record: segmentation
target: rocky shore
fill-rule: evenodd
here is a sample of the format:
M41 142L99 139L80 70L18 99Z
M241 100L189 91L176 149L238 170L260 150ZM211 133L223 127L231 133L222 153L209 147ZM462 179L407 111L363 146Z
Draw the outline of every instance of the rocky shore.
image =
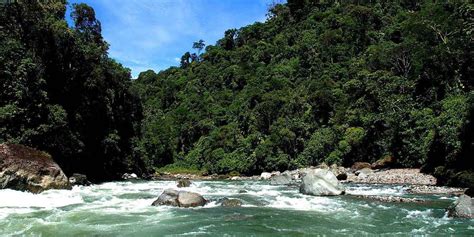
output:
M381 202L396 203L425 203L426 201L421 199L413 198L407 198L396 196L384 196L364 195L354 195L352 196L356 198L367 199Z
M271 172L263 172L260 176L248 176L209 175L205 176L190 174L173 174L167 173L157 174L152 178L155 180L232 180L236 181L241 180L267 180L274 185L297 185L301 183L303 177L310 172L319 168L330 170L337 178L342 183L380 184L396 184L408 186L407 192L414 194L438 194L460 196L466 189L460 188L440 186L436 186L437 179L432 175L420 173L420 169L409 168L399 169L373 169L363 164L357 164L358 167L347 168L339 166L328 166L324 164L316 167L310 167L282 172L277 171ZM360 168L358 171L356 168Z
M434 176L427 174L421 173L419 169L397 169L375 170L364 168L364 169L349 174L348 177L347 182L361 183L378 184L400 184L423 185L436 185L437 180Z
M405 190L409 193L414 194L447 194L457 196L461 195L465 192L465 188L448 187L444 186L440 186L420 185L411 185L409 189Z

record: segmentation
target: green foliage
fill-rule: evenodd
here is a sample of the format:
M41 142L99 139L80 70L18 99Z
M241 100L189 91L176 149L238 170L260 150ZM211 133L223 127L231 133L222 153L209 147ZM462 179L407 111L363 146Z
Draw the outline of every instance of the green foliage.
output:
M438 165L448 162L448 169L466 169L468 153L472 148L470 132L473 126L469 121L472 100L467 100L473 89L472 36L473 4L459 3L435 3L426 1L418 4L401 3L322 3L317 1L294 0L271 7L267 22L225 31L225 37L214 46L208 46L197 62L186 57L181 68L171 68L156 74L152 72L143 73L133 86L139 93L144 102L145 111L159 111L144 121L142 130L154 129L144 137L144 151L157 166L174 163L187 164L216 173L237 172L247 174L268 170L282 170L301 166L316 165L322 162L349 165L356 161L373 162L389 154L397 159L400 166L413 167L432 164L431 172Z
M334 150L337 143L337 139L338 139L337 135L333 129L329 128L322 128L315 131L305 146L303 151L298 158L298 162L300 166L305 166L317 164L324 162L329 155Z
M106 56L108 45L102 38L100 22L96 19L94 10L85 4L74 4L72 15L74 27L69 27L64 19L65 1L6 4L0 10L0 142L20 143L48 151L68 173L77 172L84 173L97 181L113 178L128 170L143 171L145 167L165 167L159 170L241 174L251 174L267 170L282 170L322 163L349 165L356 161L372 162L387 155L393 156L401 166L414 167L423 166L425 170L445 177L445 183L465 183L471 181L474 125L474 112L472 46L474 9L472 4L458 2L438 3L425 1L420 3L326 3L304 0L288 0L288 4L278 4L271 8L266 22L228 30L217 44L206 46L201 39L193 44L196 53L186 52L181 59L181 65L156 73L151 70L141 73L136 81L130 81L130 71Z
M100 181L118 178L125 172L133 171L138 173L146 171L140 157L140 150L134 148L140 135L141 119L141 105L136 96L130 92L130 71L107 56L108 44L102 39L100 22L96 19L94 10L85 4L74 4L72 14L75 27L68 27L65 17L66 1L32 2L19 1L0 6L0 142L18 143L34 147L49 152L68 175L72 173L85 173L92 181Z
M195 167L191 167L187 168L176 164L172 164L159 168L156 169L155 172L160 173L180 174L185 174L202 175L206 173L206 171L204 171L200 170Z

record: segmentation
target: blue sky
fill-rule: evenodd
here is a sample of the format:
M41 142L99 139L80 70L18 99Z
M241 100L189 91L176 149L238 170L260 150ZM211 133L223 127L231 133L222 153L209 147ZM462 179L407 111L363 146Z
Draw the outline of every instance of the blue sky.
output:
M134 78L141 72L150 69L157 71L179 64L179 59L185 51L192 51L192 43L202 38L207 44L213 44L223 36L225 30L232 28L238 28L258 21L265 22L268 6L274 0L69 0L69 3L85 2L96 10L96 17L102 22L102 33L106 41L110 44L109 55L130 69Z

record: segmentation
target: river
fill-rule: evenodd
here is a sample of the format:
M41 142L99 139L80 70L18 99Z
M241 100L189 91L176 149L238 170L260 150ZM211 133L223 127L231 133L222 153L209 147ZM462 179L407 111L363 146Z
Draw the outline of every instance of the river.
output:
M0 190L0 235L55 236L238 236L300 236L323 235L331 236L346 235L423 235L427 234L446 235L474 235L474 220L448 218L445 213L445 208L453 202L456 198L437 195L414 196L407 193L405 186L373 185L346 185L347 193L362 195L392 195L423 198L429 200L427 204L393 203L383 203L376 201L355 198L348 195L335 197L316 197L299 194L297 187L273 186L264 181L194 181L191 187L182 189L199 193L212 202L203 207L186 209L171 207L154 207L150 205L165 188L176 188L176 183L171 181L129 181L127 182L113 182L85 187L76 186L71 190L50 190L37 195L13 190ZM237 208L227 208L218 206L215 200L225 197L242 199L244 206Z

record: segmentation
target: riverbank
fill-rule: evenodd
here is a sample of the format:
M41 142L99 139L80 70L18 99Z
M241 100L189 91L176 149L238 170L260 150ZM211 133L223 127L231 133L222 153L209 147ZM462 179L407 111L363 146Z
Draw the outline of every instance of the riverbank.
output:
M405 185L408 193L415 194L441 194L459 196L467 189L463 188L440 186L436 186L437 181L435 177L431 175L421 173L419 169L412 168L396 169L376 169L374 170L366 168L356 170L349 168L320 166L318 167L311 167L282 172L277 171L273 172L264 172L260 175L250 176L211 175L187 174L157 173L152 178L153 180L170 181L177 180L206 181L230 180L237 181L250 181L267 180L271 182L279 177L284 176L290 178L293 184L299 183L301 179L309 170L317 168L326 168L331 170L337 176L341 175L347 177L339 181L347 184L351 183L356 184L376 184L399 185ZM279 184L274 182L274 184Z

